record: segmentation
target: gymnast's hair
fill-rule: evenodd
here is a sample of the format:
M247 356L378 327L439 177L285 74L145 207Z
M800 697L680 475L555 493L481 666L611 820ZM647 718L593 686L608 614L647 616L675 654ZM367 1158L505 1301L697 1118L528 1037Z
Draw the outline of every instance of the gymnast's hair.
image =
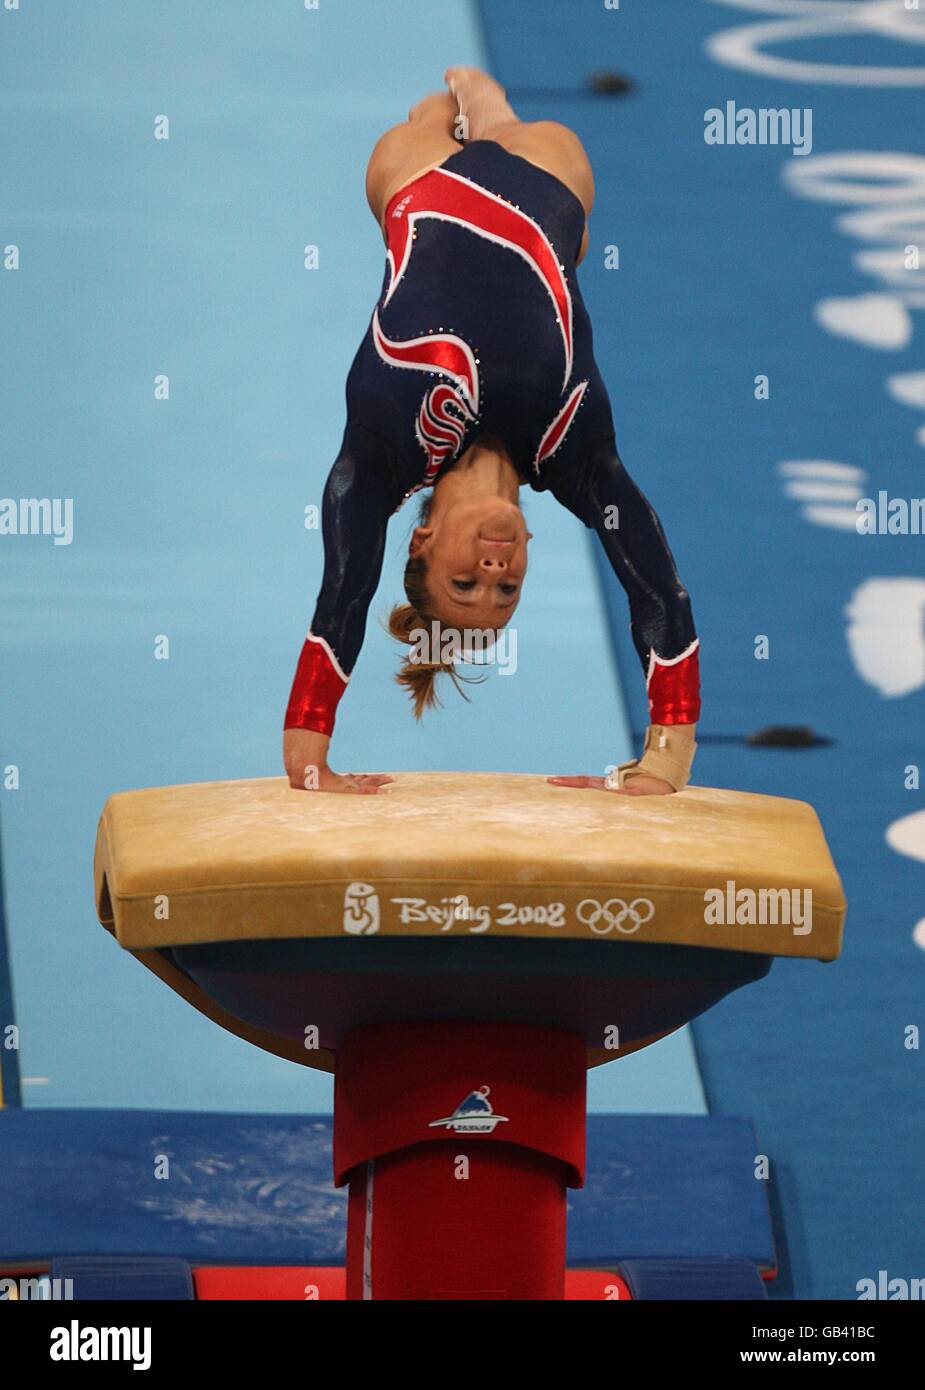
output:
M410 646L414 644L414 633L422 629L439 634L442 630L440 621L433 612L427 588L427 563L423 556L408 559L404 575L404 585L407 603L394 606L389 616L388 631L393 638ZM442 673L448 675L459 693L468 700L463 685L482 682L486 676L462 676L456 669L453 661L422 662L408 655L404 659L395 680L406 690L413 704L414 716L420 722L426 709L442 706L437 690L437 680ZM422 499L417 525L426 525L431 512L432 495Z

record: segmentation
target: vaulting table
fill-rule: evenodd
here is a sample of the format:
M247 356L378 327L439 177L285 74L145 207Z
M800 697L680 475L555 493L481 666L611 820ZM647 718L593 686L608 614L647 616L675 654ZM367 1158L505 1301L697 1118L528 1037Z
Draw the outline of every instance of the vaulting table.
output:
M585 1068L618 1059L676 1030L734 990L766 975L776 955L831 961L839 954L846 899L815 811L801 801L696 786L669 797L634 798L550 786L538 775L406 774L376 797L294 792L281 777L118 792L106 802L97 834L95 876L97 915L122 945L208 1018L269 1052L335 1074L334 1179L348 1186L347 1291L350 1298L563 1298L566 1189L584 1182Z

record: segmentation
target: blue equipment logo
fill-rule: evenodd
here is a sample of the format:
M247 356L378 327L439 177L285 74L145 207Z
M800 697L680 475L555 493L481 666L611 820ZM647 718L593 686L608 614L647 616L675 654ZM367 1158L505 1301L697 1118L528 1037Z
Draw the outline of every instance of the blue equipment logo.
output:
M483 1086L468 1094L456 1108L451 1116L430 1122L429 1127L444 1127L457 1133L492 1133L499 1123L508 1122L508 1117L496 1114L488 1098L491 1087Z

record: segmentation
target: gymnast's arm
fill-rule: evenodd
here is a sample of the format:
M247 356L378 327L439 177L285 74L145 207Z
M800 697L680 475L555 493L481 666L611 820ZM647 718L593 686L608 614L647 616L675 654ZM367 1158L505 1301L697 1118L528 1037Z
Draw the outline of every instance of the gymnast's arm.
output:
M664 782L663 791L681 789L686 783L696 745L693 734L700 714L699 645L690 603L656 513L626 471L612 436L600 442L582 467L562 467L552 481L552 494L598 535L612 567L629 597L631 634L646 678L650 720L644 755L640 761L622 765L626 772L610 788L642 793L645 783L636 780L644 775Z
M284 762L293 789L372 793L391 778L379 775L338 777L328 766L327 756L338 703L346 688L364 638L368 609L380 579L388 520L402 499L378 441L361 427L348 425L341 451L327 479L323 500L322 523L325 562L322 584L308 636L301 651L284 722Z

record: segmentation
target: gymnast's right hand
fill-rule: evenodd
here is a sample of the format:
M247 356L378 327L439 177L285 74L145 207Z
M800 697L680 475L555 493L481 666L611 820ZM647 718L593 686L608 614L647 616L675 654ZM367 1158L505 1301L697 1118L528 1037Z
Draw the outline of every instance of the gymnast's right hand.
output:
M363 774L343 775L335 773L327 764L327 753L330 740L329 736L297 728L285 730L283 750L285 767L291 788L299 790L368 795L378 793L383 785L393 782L394 778L384 774Z

